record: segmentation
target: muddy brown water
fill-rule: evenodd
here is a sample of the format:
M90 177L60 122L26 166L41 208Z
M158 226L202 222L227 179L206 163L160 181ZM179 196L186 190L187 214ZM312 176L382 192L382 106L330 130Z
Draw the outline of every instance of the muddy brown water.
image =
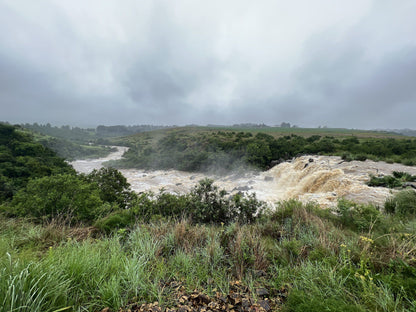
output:
M314 201L325 207L331 207L336 205L338 198L342 197L360 203L373 203L381 206L393 191L387 188L366 186L366 182L370 179L370 175L390 175L394 171L404 171L416 176L416 167L411 167L398 164L389 164L384 162L360 161L343 162L341 158L336 156L322 156L311 155L296 158L289 162L284 162L264 172L240 172L222 176L199 173L193 173L174 170L157 170L153 171L134 169L126 169L120 170L127 179L134 191L139 192L151 191L157 193L163 188L167 193L182 194L189 192L201 179L210 178L214 180L216 185L230 193L241 191L248 193L256 193L258 199L265 201L273 207L276 202L293 198L303 202ZM119 159L127 149L126 147L117 147L118 151L104 158L85 160L76 160L70 164L79 172L88 173L95 169L99 169L105 161Z

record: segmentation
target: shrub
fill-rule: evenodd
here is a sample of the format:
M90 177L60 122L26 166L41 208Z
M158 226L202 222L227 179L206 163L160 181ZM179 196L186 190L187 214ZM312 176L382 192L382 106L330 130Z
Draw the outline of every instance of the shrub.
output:
M399 214L403 216L414 215L416 214L416 192L412 190L405 190L398 193L391 198L387 200L384 207L386 212L391 213L395 213Z
M359 154L354 156L354 160L363 161L364 161L369 157L365 154Z
M111 232L115 229L124 228L130 226L131 226L135 223L135 219L131 212L132 211L124 210L118 210L103 218L98 220L94 225L100 230L106 233L110 233Z
M51 176L35 179L29 181L26 188L19 191L13 199L9 208L9 213L21 216L30 216L39 219L48 220L60 216L71 218L70 223L74 222L90 222L106 212L102 210L103 203L100 197L100 191L96 184L86 182L78 176L69 174L61 174L59 175Z
M252 222L261 214L264 209L265 205L263 202L257 200L255 194L252 194L247 197L242 194L237 194L230 198L225 197L227 194L225 190L220 190L217 186L213 185L214 180L206 179L199 181L199 184L192 191L189 198L189 215L194 222L199 223L213 223L217 224L224 223L226 224L237 221L243 224Z
M214 180L208 179L200 180L198 185L193 189L190 195L190 203L191 205L190 216L193 221L197 223L227 223L234 218L234 211L229 210L229 202L225 197L227 193L225 190L221 190L216 186L213 185Z
M339 215L341 223L346 226L361 231L367 231L372 228L375 224L379 224L382 217L378 208L370 204L366 205L361 204L356 204L350 201L344 199L340 199L337 204L336 211Z
M407 159L403 160L403 162L402 163L407 166L415 166L416 164L416 159L414 158L412 159Z
M136 197L136 194L130 190L130 185L125 177L117 170L113 168L102 168L98 170L95 169L85 177L88 182L93 182L97 183L100 189L100 197L104 202L108 202L117 204L121 208L126 208L130 206L132 202Z

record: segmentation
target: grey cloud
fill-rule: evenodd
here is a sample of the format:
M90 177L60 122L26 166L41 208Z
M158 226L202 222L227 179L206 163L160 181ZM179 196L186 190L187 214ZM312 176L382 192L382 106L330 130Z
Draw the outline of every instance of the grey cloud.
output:
M416 114L414 81L416 77L416 40L414 36L416 4L410 0L400 2L380 1L356 1L335 5L329 0L318 0L312 8L307 0L298 3L304 10L298 11L293 4L270 1L259 2L255 5L242 1L197 3L178 0L174 5L169 1L127 1L121 6L117 1L67 2L46 2L25 4L18 1L6 1L0 5L0 94L1 120L13 122L46 122L77 125L158 123L169 124L263 122L274 125L286 121L303 126L358 127L362 128L415 127L412 116Z

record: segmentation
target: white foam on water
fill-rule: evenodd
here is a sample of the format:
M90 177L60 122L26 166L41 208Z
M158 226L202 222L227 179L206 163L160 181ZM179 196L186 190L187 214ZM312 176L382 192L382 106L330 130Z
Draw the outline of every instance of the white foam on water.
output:
M174 170L157 170L153 171L133 169L124 169L120 170L127 179L134 191L139 192L151 191L157 193L163 188L167 193L182 194L189 192L201 179L210 178L214 180L216 185L232 194L241 191L248 193L256 193L258 199L265 201L272 206L279 201L294 198L303 202L314 201L325 207L335 206L338 199L342 197L360 203L373 203L381 206L392 193L391 189L379 187L370 187L366 185L371 175L388 175L395 171L404 171L416 176L416 167L411 167L398 164L388 164L384 162L364 161L343 162L340 157L332 156L302 156L291 161L282 163L262 173L248 172L241 174L232 174L224 176L218 176L206 174L185 172ZM92 160L79 160L71 163L77 171L87 173L102 166L103 161L120 158L127 148L118 147L118 151L104 158Z

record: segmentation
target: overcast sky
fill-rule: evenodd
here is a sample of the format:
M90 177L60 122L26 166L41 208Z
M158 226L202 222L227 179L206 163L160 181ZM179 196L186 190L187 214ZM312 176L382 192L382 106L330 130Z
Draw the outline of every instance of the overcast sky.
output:
M125 124L229 124L250 122L274 125L284 121L304 127L321 126L371 129L376 128L416 128L416 0L355 0L345 1L323 0L247 0L164 0L94 0L83 1L75 0L0 0L0 120L15 123L31 122L85 126Z

